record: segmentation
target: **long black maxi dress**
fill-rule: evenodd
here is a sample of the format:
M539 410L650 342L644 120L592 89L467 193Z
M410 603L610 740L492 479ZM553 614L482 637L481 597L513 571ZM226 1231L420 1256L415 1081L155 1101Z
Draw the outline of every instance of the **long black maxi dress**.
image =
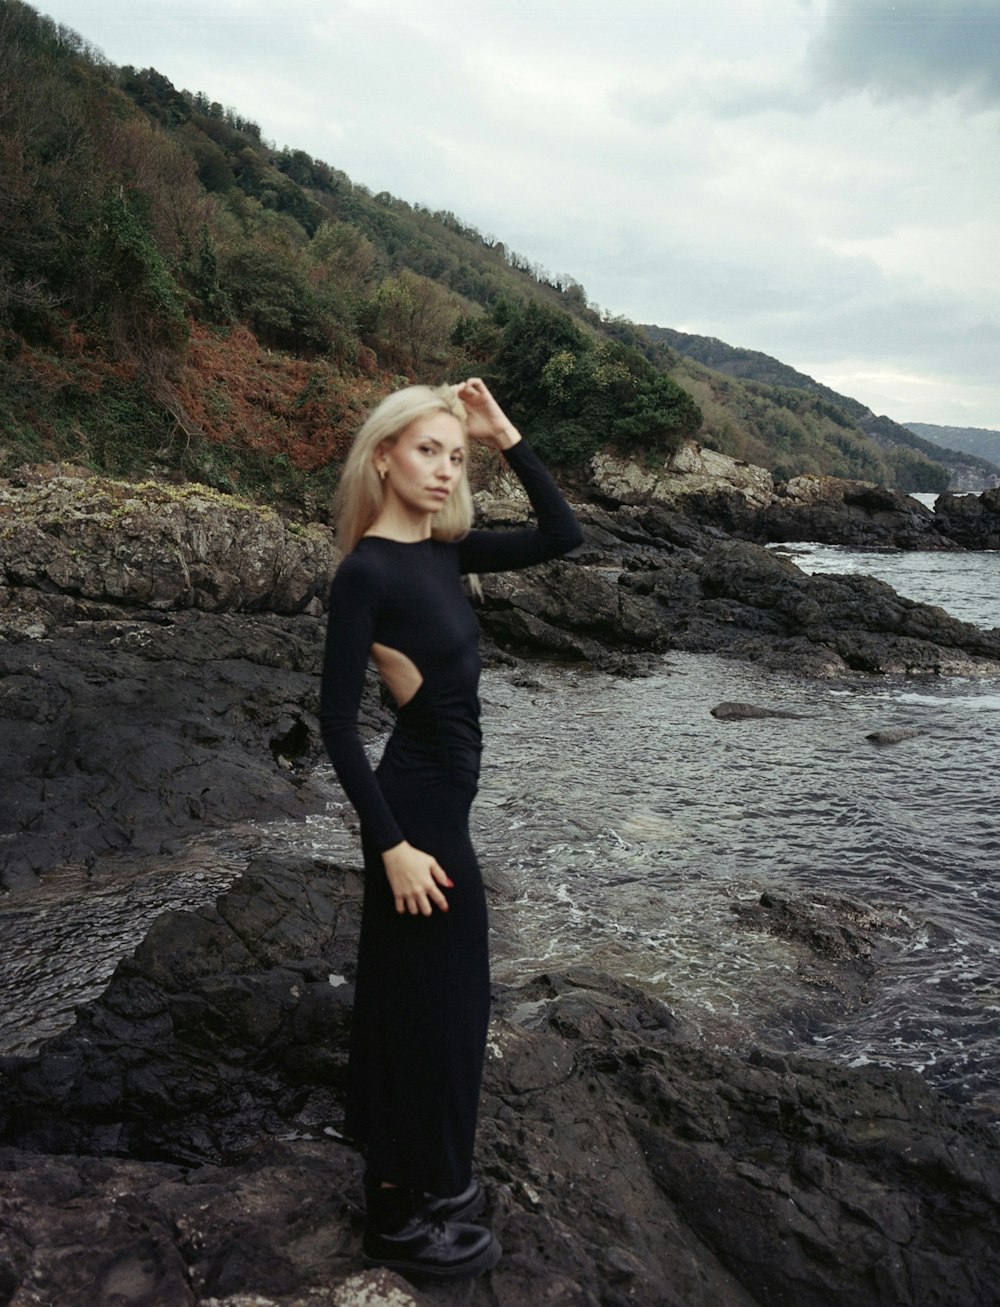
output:
M323 738L341 784L360 817L365 866L365 885L350 1054L346 1131L365 1151L369 1178L441 1196L457 1194L469 1185L489 1010L488 916L483 883L469 834L468 815L477 788L481 747L479 719L479 625L460 575L521 568L559 556L580 544L582 537L571 509L534 452L521 441L504 454L527 491L539 525L503 532L472 531L460 541L399 542L376 536L363 537L339 566L331 588L327 639L321 686L320 720ZM401 707L380 763L373 772L358 735L358 714L369 655L374 642L406 654L424 678L416 694ZM446 893L450 909L426 916L397 913L380 853L404 840L435 857L455 884Z

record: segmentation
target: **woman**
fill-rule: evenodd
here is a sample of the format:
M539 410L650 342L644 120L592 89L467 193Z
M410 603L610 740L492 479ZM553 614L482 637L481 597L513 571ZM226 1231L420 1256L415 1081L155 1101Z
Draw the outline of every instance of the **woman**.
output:
M469 1223L486 1201L470 1170L489 1011L488 924L484 889L468 831L468 812L477 787L480 751L478 623L460 575L522 567L561 555L581 543L580 527L558 489L480 379L453 386L409 387L384 399L363 425L344 467L338 497L338 537L345 556L332 583L320 713L323 738L341 783L360 817L365 864L365 887L351 1045L346 1130L365 1149L367 1214L363 1244L366 1261L399 1270L441 1276L478 1274L496 1264L501 1249L488 1229ZM497 533L470 530L472 507L466 466L469 439L500 449L523 484L538 518L538 527ZM397 720L378 768L373 773L357 732L358 708L370 655L398 705Z

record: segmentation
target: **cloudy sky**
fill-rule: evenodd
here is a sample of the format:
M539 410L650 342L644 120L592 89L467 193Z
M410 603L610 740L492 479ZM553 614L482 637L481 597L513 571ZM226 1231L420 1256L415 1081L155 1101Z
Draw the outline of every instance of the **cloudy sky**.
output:
M452 212L554 274L569 274L609 313L707 335L773 355L896 420L1000 428L1000 2L996 0L458 0L35 0L34 7L77 31L118 65L153 66L181 88L202 92L258 122L267 140L307 151L372 189Z

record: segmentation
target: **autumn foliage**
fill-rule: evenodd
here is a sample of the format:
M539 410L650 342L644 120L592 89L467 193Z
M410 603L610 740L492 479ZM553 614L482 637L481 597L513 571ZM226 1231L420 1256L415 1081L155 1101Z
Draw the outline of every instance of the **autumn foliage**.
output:
M384 379L377 375L345 377L326 360L311 360L271 354L245 326L224 329L193 325L187 354L176 387L185 432L220 442L235 442L261 454L283 455L300 468L313 471L342 459L367 409L385 392Z
M329 489L353 431L372 402L400 383L484 375L551 463L579 467L604 443L644 458L668 452L687 436L788 471L815 470L850 475L893 468L848 414L802 412L779 387L743 385L699 372L644 328L600 311L573 277L552 274L454 216L367 190L327 163L263 140L259 126L197 91L177 89L157 70L113 67L81 37L18 0L0 0L0 475L22 462L61 458L115 474L188 478L273 499L303 511Z

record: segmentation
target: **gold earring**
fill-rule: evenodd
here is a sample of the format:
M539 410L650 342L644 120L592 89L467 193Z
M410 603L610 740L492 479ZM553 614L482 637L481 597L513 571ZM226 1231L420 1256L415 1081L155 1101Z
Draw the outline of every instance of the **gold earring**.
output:
M383 467L377 470L380 478L380 481L384 482L386 474L386 469Z

